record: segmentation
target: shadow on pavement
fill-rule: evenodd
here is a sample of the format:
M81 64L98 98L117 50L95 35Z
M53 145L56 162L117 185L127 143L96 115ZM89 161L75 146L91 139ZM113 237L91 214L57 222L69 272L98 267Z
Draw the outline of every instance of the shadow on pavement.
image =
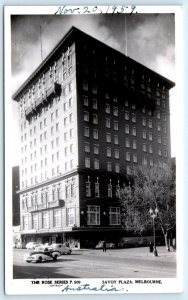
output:
M43 278L47 279L52 278L79 278L75 276L71 276L64 274L60 273L62 270L62 266L60 267L52 267L51 265L50 269L46 264L50 262L44 263L46 262L38 264L32 263L31 263L27 265L23 266L14 265L13 268L13 279L38 279Z

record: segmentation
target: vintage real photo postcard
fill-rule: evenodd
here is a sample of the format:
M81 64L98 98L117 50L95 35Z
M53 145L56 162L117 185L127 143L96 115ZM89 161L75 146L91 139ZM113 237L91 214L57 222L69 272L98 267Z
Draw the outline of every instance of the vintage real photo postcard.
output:
M5 278L5 291L7 295L52 294L109 294L182 292L183 272L182 210L183 197L180 176L182 165L182 82L181 65L182 29L181 22L182 8L169 6L113 6L18 6L4 8L5 78Z

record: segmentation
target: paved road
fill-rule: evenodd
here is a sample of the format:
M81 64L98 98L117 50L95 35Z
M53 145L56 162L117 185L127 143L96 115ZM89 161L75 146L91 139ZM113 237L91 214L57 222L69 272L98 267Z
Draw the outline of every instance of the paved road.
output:
M13 273L14 279L37 278L172 278L176 277L176 252L167 252L164 247L158 247L158 257L153 256L153 254L149 253L148 248L118 249L109 250L105 253L100 250L76 250L70 255L64 255L59 257L57 261L51 261L38 264L39 263L26 263L23 259L23 255L28 251L21 249L14 249L14 260Z

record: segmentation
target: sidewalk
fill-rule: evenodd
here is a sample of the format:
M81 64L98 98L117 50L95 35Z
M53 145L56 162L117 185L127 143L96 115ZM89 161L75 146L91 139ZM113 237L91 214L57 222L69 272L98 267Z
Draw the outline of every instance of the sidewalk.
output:
M166 247L164 246L158 246L157 249L158 256L154 256L154 254L149 252L149 247L126 248L120 249L107 249L106 255L122 257L126 257L137 258L144 257L142 258L147 259L170 260L175 261L176 257L176 251L167 251ZM92 255L95 251L96 252L100 255L104 254L103 253L102 249L73 249L73 252L85 252Z

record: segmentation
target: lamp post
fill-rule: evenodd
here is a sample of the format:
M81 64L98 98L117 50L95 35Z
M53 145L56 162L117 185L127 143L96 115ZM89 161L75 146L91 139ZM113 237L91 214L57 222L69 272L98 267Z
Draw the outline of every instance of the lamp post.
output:
M152 216L153 224L153 236L154 250L153 249L154 256L158 256L157 250L156 247L155 231L155 219L158 215L158 211L159 213L157 206L154 211L151 207L149 211L151 218Z

